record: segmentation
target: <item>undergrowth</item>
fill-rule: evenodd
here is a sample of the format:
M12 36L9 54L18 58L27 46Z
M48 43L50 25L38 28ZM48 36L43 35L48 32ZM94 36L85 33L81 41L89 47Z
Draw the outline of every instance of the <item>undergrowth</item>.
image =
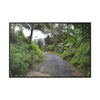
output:
M35 67L36 63L38 63L42 61L43 60L43 56L42 53L37 45L33 43L35 42L31 41L31 44L29 44L29 40L23 35L22 36L19 34L15 34L17 39L16 38L17 42L16 43L10 42L10 77L16 77L25 76L27 72L31 69Z

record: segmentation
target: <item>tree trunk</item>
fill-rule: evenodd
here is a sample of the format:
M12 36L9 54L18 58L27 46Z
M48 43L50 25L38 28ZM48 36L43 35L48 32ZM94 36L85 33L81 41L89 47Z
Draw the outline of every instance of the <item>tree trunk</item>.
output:
M33 32L33 26L31 30L30 41L30 45L31 43Z
M19 26L20 32L21 37L22 36L23 30L22 31L22 26L21 25Z

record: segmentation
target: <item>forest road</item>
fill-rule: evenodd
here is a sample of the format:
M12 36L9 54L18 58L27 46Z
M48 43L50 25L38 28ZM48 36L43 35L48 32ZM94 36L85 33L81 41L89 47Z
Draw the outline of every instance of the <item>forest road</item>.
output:
M55 54L51 53L43 52L44 55L46 55L45 61L42 63L38 65L37 66L35 70L34 71L32 70L29 72L28 72L26 76L41 76L39 77L43 76L46 77L44 76L57 77L65 77L70 76L68 77L73 76L79 76L78 70L74 69L76 68L74 67L68 62L64 60L59 56Z

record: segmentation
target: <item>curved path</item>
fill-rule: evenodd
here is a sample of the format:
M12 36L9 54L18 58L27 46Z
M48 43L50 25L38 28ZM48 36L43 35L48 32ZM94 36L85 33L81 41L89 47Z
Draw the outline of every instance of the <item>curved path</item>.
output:
M75 68L68 62L64 60L59 56L55 54L44 52L42 53L45 55L46 55L45 61L37 66L35 70L33 72L32 70L29 72L28 72L27 76L58 76L56 77L61 76L59 77L64 76L66 76L64 77L69 76L79 76L79 74L76 68Z

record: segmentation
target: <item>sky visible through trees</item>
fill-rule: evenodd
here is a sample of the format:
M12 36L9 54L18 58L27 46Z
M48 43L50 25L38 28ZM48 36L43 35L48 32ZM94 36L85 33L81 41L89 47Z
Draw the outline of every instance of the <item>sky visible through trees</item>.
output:
M91 41L91 23L10 23L10 76L14 76L12 77L18 76L22 76L26 75L28 71L36 66L36 63L39 63L43 61L44 55L43 56L42 52L51 52L58 55L62 57L62 59L69 61L72 65L79 69L80 73L81 73L80 76L91 76L91 45L90 47Z

